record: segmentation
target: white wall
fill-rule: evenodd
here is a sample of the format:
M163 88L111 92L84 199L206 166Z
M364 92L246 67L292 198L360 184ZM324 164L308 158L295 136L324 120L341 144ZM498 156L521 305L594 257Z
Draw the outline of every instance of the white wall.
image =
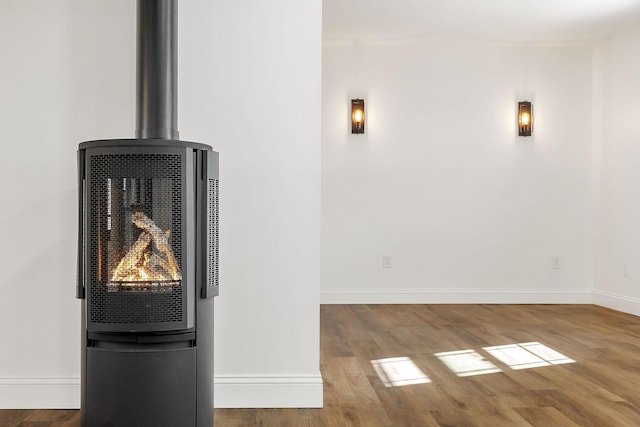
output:
M3 340L0 355L0 407L71 407L79 405L80 323L80 302L74 299L77 229L76 152L79 141L101 137L124 137L130 135L134 118L131 69L134 65L134 50L125 47L134 36L133 17L126 2L16 1L3 1L0 5L0 50L3 56L0 72L0 114L2 126L2 154L0 158L0 217L0 260L0 336Z
M591 104L591 47L523 47L422 41L409 41L384 44L325 43L323 50L322 255L321 301L329 303L360 302L590 302L592 280ZM534 102L534 137L516 137L516 101L526 99ZM366 135L350 135L348 99L360 96L366 99ZM383 254L392 255L393 268L382 268ZM551 269L551 256L560 256L561 269Z
M216 301L216 406L318 406L322 404L322 382L319 371L320 117L321 1L315 0L209 2L204 1L180 2L179 58L179 127L182 139L210 143L221 155L221 295ZM89 139L130 137L134 134L135 58L135 2L104 0L60 0L53 2L30 0L0 0L0 113L4 146L0 161L0 237L0 338L0 408L54 408L79 406L80 302L74 299L77 219L76 194L76 144Z
M210 142L221 154L221 295L216 302L216 406L221 407L298 407L322 405L322 383L319 368L320 207L321 0L252 0L213 2L203 0L195 4L181 2L180 125L182 138Z
M597 215L595 245L596 252L594 301L599 304L638 315L640 315L640 218L640 135L638 128L640 113L640 31L630 29L594 47L594 161Z

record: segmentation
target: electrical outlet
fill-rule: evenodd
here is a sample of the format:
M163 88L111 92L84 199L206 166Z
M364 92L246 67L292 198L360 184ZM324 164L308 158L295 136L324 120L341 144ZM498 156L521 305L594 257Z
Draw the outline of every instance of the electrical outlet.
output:
M392 268L392 256L390 255L383 255L383 268Z
M551 261L551 268L554 269L560 269L561 267L561 260L559 256L552 256Z

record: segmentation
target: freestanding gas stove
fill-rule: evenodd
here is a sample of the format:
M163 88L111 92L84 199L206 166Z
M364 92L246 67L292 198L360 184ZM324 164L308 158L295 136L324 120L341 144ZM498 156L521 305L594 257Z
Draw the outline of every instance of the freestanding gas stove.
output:
M78 298L82 299L82 336L81 409L83 426L211 427L213 423L213 297L218 294L218 154L207 145L179 140L176 128L176 0L138 0L138 72L137 139L87 141L80 144L78 152L79 189Z

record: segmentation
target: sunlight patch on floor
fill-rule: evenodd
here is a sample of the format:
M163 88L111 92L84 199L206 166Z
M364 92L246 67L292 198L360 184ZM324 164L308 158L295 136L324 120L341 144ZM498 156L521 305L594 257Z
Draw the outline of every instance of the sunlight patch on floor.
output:
M524 369L561 364L570 363L575 363L575 361L548 347L537 342L530 342L488 347L484 347L484 350L514 370Z
M417 384L431 383L431 381L415 364L409 357L398 357L376 360L372 360L371 362L378 375L386 387L403 386Z
M486 374L501 372L501 370L496 366L474 350L469 349L465 350L437 353L435 354L445 365L459 377L463 377Z

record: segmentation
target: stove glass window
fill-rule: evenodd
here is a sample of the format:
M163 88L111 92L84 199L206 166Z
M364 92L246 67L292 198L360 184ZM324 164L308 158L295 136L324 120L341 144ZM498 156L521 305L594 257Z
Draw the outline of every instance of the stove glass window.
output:
M182 156L166 154L116 154L112 155L95 155L90 158L90 169L89 271L92 321L102 323L148 323L181 321L183 313L182 233Z

